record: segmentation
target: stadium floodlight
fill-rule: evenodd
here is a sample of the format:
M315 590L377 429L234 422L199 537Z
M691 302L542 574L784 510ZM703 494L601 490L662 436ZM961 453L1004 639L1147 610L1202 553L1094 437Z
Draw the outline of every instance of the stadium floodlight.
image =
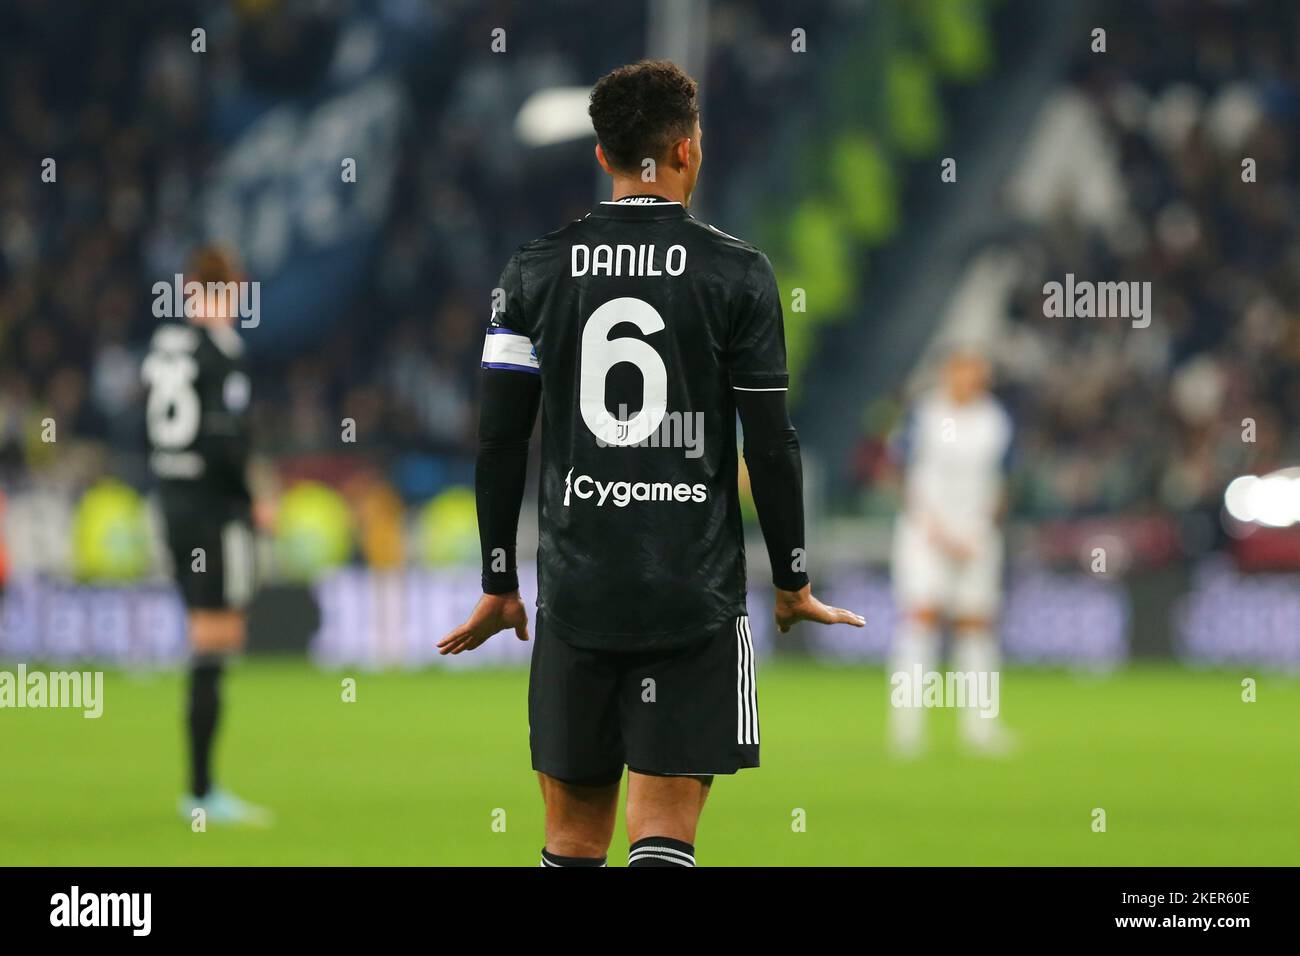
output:
M1300 524L1300 466L1279 470L1263 476L1247 475L1236 478L1225 489L1224 506L1230 516L1240 522L1278 528Z
M554 87L536 91L530 95L521 107L515 119L515 134L525 146L540 147L595 136L587 110L591 87Z

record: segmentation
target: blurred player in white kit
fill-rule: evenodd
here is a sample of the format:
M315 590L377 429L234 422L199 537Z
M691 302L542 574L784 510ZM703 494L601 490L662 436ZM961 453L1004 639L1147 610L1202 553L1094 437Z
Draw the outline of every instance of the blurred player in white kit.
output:
M892 557L892 581L901 619L890 658L890 675L904 672L926 674L937 669L941 624L949 623L955 640L951 670L965 673L998 671L1000 650L992 628L1000 606L1004 544L1001 523L1005 507L1005 480L1013 433L1010 417L989 391L990 367L980 354L966 349L951 352L943 366L940 386L917 398L904 427L899 448L904 472L903 506L896 525ZM998 753L1007 750L1011 741L996 717L983 716L977 707L967 705L959 710L959 729L963 743L975 751ZM890 707L890 747L901 756L915 756L924 747L924 707Z

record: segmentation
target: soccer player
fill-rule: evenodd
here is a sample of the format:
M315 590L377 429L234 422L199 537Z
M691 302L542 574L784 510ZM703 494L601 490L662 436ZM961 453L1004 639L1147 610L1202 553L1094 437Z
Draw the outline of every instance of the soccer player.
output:
M891 673L930 673L937 663L940 624L945 618L954 629L954 670L965 673L996 672L1000 655L991 625L1000 606L1003 540L999 525L1005 505L1004 475L1010 454L1013 429L1008 415L988 390L990 373L987 361L974 351L959 348L950 354L943 365L941 386L920 398L910 413L900 442L905 471L903 508L896 522L892 559L894 591L902 622L892 650ZM985 717L975 706L965 706L958 717L963 742L980 752L1003 751L1010 741L995 718ZM890 743L900 756L916 755L923 748L924 712L920 707L890 707Z
M188 696L189 793L180 800L180 813L188 819L201 808L208 822L266 824L268 813L215 786L212 777L212 751L220 713L220 686L226 658L244 647L245 607L254 587L250 496L246 473L249 450L248 410L251 386L243 358L243 344L236 327L239 269L230 253L211 245L197 250L185 279L202 283L208 294L195 298L196 312L186 323L168 322L157 327L141 372L148 388L146 418L151 470L158 479L167 540L179 589L187 609L188 637L192 652Z
M467 621L438 643L442 654L468 651L505 628L528 640L527 616L515 570L515 539L531 431L540 404L543 422L537 629L529 686L530 744L547 811L543 866L603 866L615 822L622 768L628 767L627 819L630 866L693 866L697 823L714 776L759 764L759 729L737 481L735 421L739 410L751 483L776 585L775 618L782 633L801 620L864 626L861 617L813 598L806 573L800 450L786 411L787 374L779 293L768 259L754 247L695 219L687 211L702 159L696 82L670 62L645 61L615 70L598 81L589 99L598 163L613 178L612 198L570 225L521 247L505 268L485 343L476 484L483 565L483 595Z

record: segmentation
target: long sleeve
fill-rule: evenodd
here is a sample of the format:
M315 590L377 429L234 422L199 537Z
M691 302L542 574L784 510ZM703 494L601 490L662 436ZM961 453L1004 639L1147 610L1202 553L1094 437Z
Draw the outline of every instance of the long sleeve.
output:
M749 471L751 486L771 564L775 586L784 590L798 590L807 584L801 456L796 432L788 418L787 401L788 376L780 295L769 260L760 253L751 264L746 274L728 349L728 371L744 434L744 455Z
M788 417L785 390L741 391L735 393L744 435L744 456L748 469L752 491L771 565L774 585L782 590L797 591L807 584L801 457L797 434Z
M486 337L482 361L480 414L475 479L476 503L482 562L482 586L485 594L503 594L517 590L516 536L526 477L529 440L536 418L541 396L539 365L524 323L522 284L517 256L506 265L499 288L503 295L499 308L494 309Z

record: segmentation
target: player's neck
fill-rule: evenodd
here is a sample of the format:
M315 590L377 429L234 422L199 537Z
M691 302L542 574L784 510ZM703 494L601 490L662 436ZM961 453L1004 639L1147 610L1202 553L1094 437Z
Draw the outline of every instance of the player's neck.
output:
M616 201L632 196L655 195L667 200L681 203L683 207L688 206L683 183L664 180L645 182L638 177L620 177L613 178L611 200Z

